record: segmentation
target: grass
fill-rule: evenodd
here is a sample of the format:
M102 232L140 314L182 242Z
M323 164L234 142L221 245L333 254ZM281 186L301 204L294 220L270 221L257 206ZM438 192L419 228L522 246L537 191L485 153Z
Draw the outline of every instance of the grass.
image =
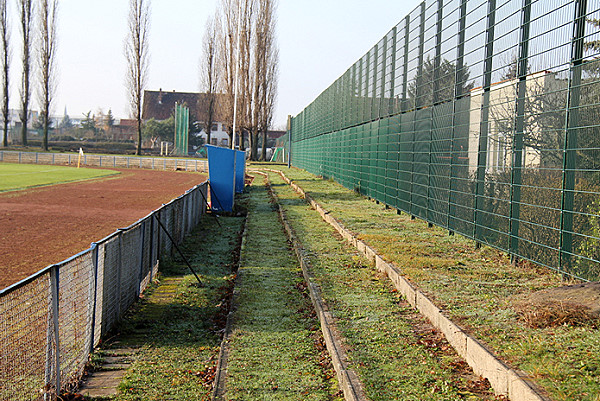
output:
M235 256L244 219L240 217L219 218L220 228L214 218L204 217L198 228L188 237L181 248L205 285L200 286L185 264L177 256L170 261L161 264L161 274L159 282L130 311L119 328L117 336L108 341L100 352L108 353L111 348L130 347L136 349L133 362L119 388L119 394L113 400L210 400L211 389L226 313L225 300L234 277Z
M233 270L243 218L222 217L218 220L223 227L219 228L215 219L206 217L183 245L184 252L204 282L204 286L199 286L184 264L176 258L168 263L161 263L161 278L126 316L115 337L108 341L92 359L97 367L102 356L110 353L110 349L128 347L135 349L132 363L119 387L119 395L111 399L121 401L210 399L222 332L227 314L227 298L236 275ZM233 400L339 400L335 374L326 355L318 330L318 323L303 287L300 270L288 246L275 212L267 200L265 188L258 184L240 201L249 208L248 227L249 235L244 247L238 281L241 293L230 344L226 398Z
M62 166L34 165L5 163L0 163L0 192L4 192L24 189L34 187L53 185L63 183L88 180L112 175L121 174L117 171L100 169L77 168Z
M437 228L429 228L426 223L384 208L335 183L323 180L299 170L280 168L344 225L372 247L387 260L395 263L409 280L415 283L452 317L474 335L490 345L501 358L514 366L527 372L556 400L600 401L600 332L593 326L576 327L530 328L519 319L513 304L538 290L566 284L556 272L527 263L514 266L505 254L487 247L476 249L472 241L459 236L448 236L447 231ZM310 220L308 215L299 212L298 223L301 229Z
M238 274L236 307L230 344L225 399L233 400L341 400L331 363L324 349L317 318L307 295L298 262L291 251L276 212L270 203L265 187L260 184L258 178L250 190L251 194L248 209L247 235Z
M364 260L337 235L330 226L326 223L276 175L271 174L274 189L312 264L315 277L345 339L352 368L356 370L364 384L367 397L371 400L490 400L495 399L484 382L467 371L464 364L437 332L399 296L388 280L364 264Z

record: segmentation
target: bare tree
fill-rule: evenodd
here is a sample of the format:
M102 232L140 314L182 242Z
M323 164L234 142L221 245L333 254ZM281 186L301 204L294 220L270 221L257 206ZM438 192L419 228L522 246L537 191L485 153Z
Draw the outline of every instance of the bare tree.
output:
M0 0L0 31L1 53L2 79L2 97L1 110L3 121L3 146L7 148L8 142L9 108L9 83L10 51L9 42L10 38L8 20L8 15L7 0Z
M136 154L141 155L142 139L142 120L141 116L142 112L143 92L147 80L149 61L149 38L148 40L150 25L150 0L130 0L130 7L128 19L128 33L125 45L125 55L127 60L128 66L126 81L130 103L132 117L137 120L138 142Z
M203 56L201 68L201 85L202 89L205 93L205 102L199 103L202 110L198 110L203 122L204 122L208 145L211 141L212 126L214 121L217 103L217 94L220 82L221 76L220 70L217 65L217 60L219 40L219 24L217 20L209 18L203 40Z
M22 43L22 83L20 96L21 98L21 113L20 117L22 125L21 132L23 146L27 146L27 137L29 110L29 106L31 94L30 82L31 68L31 50L32 44L31 31L32 27L34 6L32 0L18 0L20 23L21 23Z
M267 132L272 125L273 115L274 115L277 96L279 69L279 52L277 47L273 45L269 52L269 61L266 79L263 108L261 110L259 131L262 133L262 149L261 160L266 160L267 138Z
M224 105L223 115L233 119L233 97L236 78L238 82L237 119L240 134L249 134L252 161L258 159L258 135L263 132L263 141L266 145L266 132L271 123L277 86L278 60L278 53L275 41L275 0L221 0L221 10L223 17L220 38L221 45L219 58L221 69L225 74L222 81L222 89L224 96L232 104ZM267 154L265 146L263 157Z
M48 151L48 134L50 123L50 116L51 106L55 90L55 64L56 38L57 18L58 0L41 0L40 5L40 16L39 20L40 28L40 43L39 54L40 72L40 104L43 134L43 149Z
M267 137L267 133L272 123L277 95L277 91L279 67L279 52L276 43L276 18L275 13L277 4L275 0L259 0L260 6L258 26L257 45L256 45L258 57L262 66L260 70L260 77L256 80L259 82L258 89L258 116L256 120L257 131L262 134L262 145L261 160L266 160Z
M220 91L224 95L220 96L219 107L219 114L222 118L229 136L230 145L233 141L233 111L236 65L236 54L238 35L237 36L238 6L240 0L221 0L218 11L220 26L218 33L219 51L217 61L222 77L219 82Z

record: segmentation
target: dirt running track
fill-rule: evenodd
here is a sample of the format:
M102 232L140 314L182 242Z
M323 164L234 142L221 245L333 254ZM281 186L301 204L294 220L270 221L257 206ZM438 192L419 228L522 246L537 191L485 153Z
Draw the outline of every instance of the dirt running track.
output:
M194 186L204 181L206 176L196 173L154 171L150 170L121 170L120 176L76 183L65 184L0 194L0 290L29 276L50 264L56 263L89 248L92 242L100 240L120 228L128 226Z

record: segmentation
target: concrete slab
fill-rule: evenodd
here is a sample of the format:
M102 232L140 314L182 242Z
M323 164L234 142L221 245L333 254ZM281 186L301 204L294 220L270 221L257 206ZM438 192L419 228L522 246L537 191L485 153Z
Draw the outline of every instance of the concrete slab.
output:
M439 328L439 317L441 314L440 309L425 295L420 291L416 291L416 298L417 308L431 323L434 327Z
M467 335L463 332L461 328L459 327L447 317L441 314L438 319L439 326L439 330L444 334L447 340L450 344L457 352L461 357L465 358L466 354L467 346Z
M504 395L508 395L509 390L508 381L508 367L498 360L490 351L476 340L469 336L467 339L467 347L465 359L468 364L472 367L475 373L487 378L496 394ZM521 401L520 397L513 399Z
M126 371L124 370L112 370L110 371L100 371L96 372L90 377L80 386L79 393L88 397L107 397L117 395L117 388L120 383L121 382Z

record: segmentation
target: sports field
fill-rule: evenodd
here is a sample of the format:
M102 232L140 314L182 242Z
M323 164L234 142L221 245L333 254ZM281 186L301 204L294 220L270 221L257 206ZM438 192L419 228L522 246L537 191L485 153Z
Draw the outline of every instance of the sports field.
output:
M0 163L0 192L16 190L55 184L80 181L113 175L120 174L120 171L99 169L80 168L61 166L35 165L6 163Z
M23 174L13 173L9 175L10 165L0 164L0 180L0 184L7 189L8 176L13 178L13 186L29 189L0 192L0 290L29 276L50 264L59 262L90 247L91 243L99 240L119 229L128 226L206 179L205 175L197 173L129 169L79 169L80 174L89 174L87 178L63 171L50 172L57 166L41 166L17 165ZM50 175L51 182L42 180L43 175ZM51 185L52 180L56 182L77 181ZM38 169L40 177L33 172ZM105 178L89 179L100 176Z

